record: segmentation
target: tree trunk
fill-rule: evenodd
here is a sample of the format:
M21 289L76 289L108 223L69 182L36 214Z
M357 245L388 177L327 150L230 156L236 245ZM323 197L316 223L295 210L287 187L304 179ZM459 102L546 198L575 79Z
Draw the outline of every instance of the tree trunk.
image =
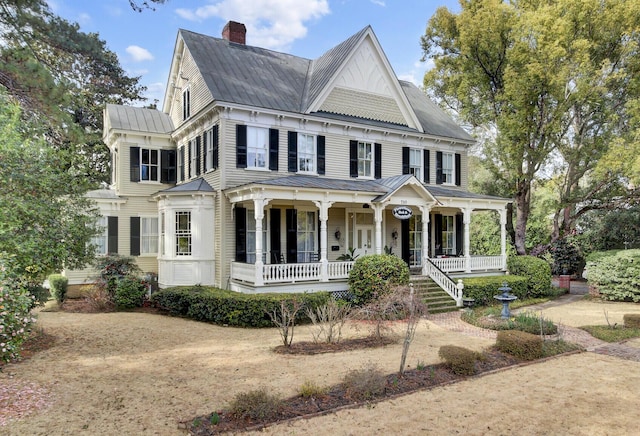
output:
M526 182L519 182L519 188L515 196L516 212L515 241L515 248L518 255L526 255L526 230L530 209L530 184Z

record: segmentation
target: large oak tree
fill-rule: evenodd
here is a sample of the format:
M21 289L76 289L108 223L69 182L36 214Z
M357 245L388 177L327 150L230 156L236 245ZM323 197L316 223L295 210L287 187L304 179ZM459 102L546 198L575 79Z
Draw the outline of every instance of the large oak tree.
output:
M622 0L601 1L597 0L461 0L461 12L457 14L440 7L429 22L421 42L425 59L432 59L435 67L425 75L424 84L434 97L456 112L461 119L484 133L483 152L487 166L513 197L516 209L514 244L519 255L525 253L527 223L531 208L532 183L549 164L560 162L557 168L566 176L565 193L559 204L572 210L585 201L585 183L595 183L597 163L616 141L632 141L635 128L633 107L638 105L638 51L640 3ZM630 194L623 167L608 179L608 191L601 190L598 199ZM593 208L599 200L589 202Z

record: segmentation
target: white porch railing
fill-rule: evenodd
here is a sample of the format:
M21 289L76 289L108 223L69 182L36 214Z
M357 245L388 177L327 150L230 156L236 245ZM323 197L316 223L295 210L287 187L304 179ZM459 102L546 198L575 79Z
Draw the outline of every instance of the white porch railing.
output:
M464 257L448 257L434 258L430 259L438 268L447 273L454 272L473 272L480 271L501 270L505 269L505 258L502 256L472 256L468 258Z
M323 276L322 262L304 263L270 264L262 265L262 279L264 284L305 282L303 281L319 281L346 280L353 265L354 261L327 262L326 276ZM506 260L501 256L473 256L468 259L464 257L434 258L429 260L444 273L461 272L490 271L504 270ZM250 283L256 283L256 265L238 262L231 262L231 279Z
M435 262L431 262L427 261L423 269L426 274L438 285L454 299L458 307L463 306L463 285L460 279L457 284L450 279L439 267L436 267Z

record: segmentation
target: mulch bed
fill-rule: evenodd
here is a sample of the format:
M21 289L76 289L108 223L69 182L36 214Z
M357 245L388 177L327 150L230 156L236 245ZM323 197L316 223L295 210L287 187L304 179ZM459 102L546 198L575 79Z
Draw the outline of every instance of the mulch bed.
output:
M191 421L183 423L184 427L193 435L200 436L212 435L230 432L258 430L283 421L316 416L335 412L339 410L379 402L403 395L452 383L469 377L456 375L443 364L425 366L424 368L407 370L401 377L396 373L387 375L385 388L382 394L364 401L351 398L344 385L340 384L330 388L325 394L311 397L295 396L284 400L277 416L271 419L258 420L242 419L237 419L226 410L221 410L208 415L195 417ZM485 359L476 362L476 375L515 365L522 361L494 349L490 349L484 352ZM212 424L212 415L217 420L217 424ZM308 351L303 354L313 354ZM340 351L336 350L320 352Z
M293 343L288 347L281 345L274 348L274 352L281 354L311 355L346 351L380 347L392 344L397 343L397 339L392 337L385 337L367 336L367 337L347 339L337 343L315 342L301 342Z

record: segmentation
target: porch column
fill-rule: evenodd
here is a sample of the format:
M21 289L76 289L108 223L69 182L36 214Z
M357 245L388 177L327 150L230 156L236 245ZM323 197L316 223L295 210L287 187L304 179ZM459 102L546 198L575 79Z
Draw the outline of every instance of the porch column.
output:
M379 255L382 254L382 221L383 213L385 206L381 204L372 204L372 208L374 212L375 232L375 253Z
M464 240L463 245L464 245L465 269L466 274L471 272L470 246L470 225L472 208L465 208L461 211L463 211Z
M498 211L500 220L501 232L501 255L503 264L502 269L506 271L507 267L506 260L506 231L507 213L507 209L499 209Z
M255 243L256 253L256 259L254 267L255 279L255 286L262 286L264 283L263 275L264 263L262 259L263 251L263 230L264 208L270 201L260 198L258 199L254 199L254 210L256 233Z
M428 253L429 253L430 236L428 231L429 227L431 205L424 206L419 206L422 214L422 274L427 276L427 260L429 257Z
M328 238L327 226L328 216L328 210L334 202L331 201L313 201L319 211L320 227L320 261L321 265L320 280L324 282L329 281L327 252Z

